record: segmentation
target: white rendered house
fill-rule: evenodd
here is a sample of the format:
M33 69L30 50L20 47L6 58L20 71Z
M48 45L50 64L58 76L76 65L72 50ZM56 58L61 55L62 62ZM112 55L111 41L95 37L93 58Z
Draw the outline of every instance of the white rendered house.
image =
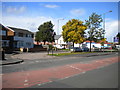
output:
M18 28L10 27L8 28L12 28L10 29L14 30L15 34L13 38L13 47L16 48L33 48L34 47L33 40L33 33L27 30Z
M54 47L56 47L60 49L64 48L67 44L68 43L64 42L63 37L62 35L55 35L55 43Z

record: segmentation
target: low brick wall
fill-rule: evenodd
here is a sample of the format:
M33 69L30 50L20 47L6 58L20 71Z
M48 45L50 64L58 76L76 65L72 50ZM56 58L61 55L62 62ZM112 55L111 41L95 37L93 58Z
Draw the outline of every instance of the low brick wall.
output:
M31 48L30 47L29 52L38 52L43 51L47 51L47 48Z

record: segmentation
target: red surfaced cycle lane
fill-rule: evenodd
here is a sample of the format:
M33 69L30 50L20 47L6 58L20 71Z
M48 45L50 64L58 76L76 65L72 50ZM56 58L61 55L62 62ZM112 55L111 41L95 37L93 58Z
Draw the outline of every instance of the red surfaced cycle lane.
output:
M61 66L54 67L50 68L37 70L29 71L15 72L11 73L7 73L2 76L2 88L23 88L32 86L38 84L40 85L48 82L51 82L55 79L59 79L57 80L61 79L68 78L75 75L86 72L87 71L88 71L102 67L118 62L118 57L111 57L113 58L108 58L104 59L91 61L88 63L78 62L80 63L69 64Z

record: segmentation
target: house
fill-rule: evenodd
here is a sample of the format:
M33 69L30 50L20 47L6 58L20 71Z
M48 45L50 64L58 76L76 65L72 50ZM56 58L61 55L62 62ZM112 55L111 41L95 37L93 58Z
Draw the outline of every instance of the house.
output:
M91 46L91 48L98 47L96 48L101 48L102 47L101 43L102 41L97 42L99 43L92 41ZM104 47L111 47L112 44L106 41L104 43ZM86 44L87 47L90 48L90 41L86 41L82 44Z
M54 39L55 37L55 41L54 46L60 49L65 48L66 48L67 44L68 43L64 42L63 37L62 35L55 35Z
M13 48L13 43L14 31L11 29L7 27L2 25L1 23L0 26L0 34L1 38L0 43L1 44L3 49L5 50L9 50Z
M7 27L13 30L14 31L13 42L13 48L33 48L34 44L33 43L33 37L34 37L33 33L28 30L19 28L11 27Z
M67 42L69 43L65 42L64 43L63 36L61 35L56 35L55 38L55 45L53 46L56 46L58 48L65 48L63 47L67 48L68 46L68 48L72 47L72 42ZM74 47L86 47L90 48L90 41L85 41L81 44L75 44L74 42ZM96 48L101 48L102 47L101 42L101 41L97 43L97 42L92 41L91 46L91 48L98 47ZM110 48L112 44L106 41L104 43L104 47L106 48Z

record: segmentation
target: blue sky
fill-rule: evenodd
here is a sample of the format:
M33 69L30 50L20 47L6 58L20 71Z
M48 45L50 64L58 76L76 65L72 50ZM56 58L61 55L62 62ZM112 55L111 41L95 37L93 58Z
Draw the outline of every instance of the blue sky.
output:
M78 19L83 21L87 20L90 15L94 12L95 12L100 15L103 15L103 12L107 14L105 15L106 25L106 36L108 41L112 41L112 37L116 35L118 31L118 24L117 26L118 18L118 2L2 2L2 21L1 23L7 26L11 26L16 27L28 29L34 32L37 31L38 26L43 23L47 21L53 21L51 22L55 25L54 28L55 32L61 34L62 28L61 30L62 25L64 25L68 20L73 19ZM57 20L64 18L64 20L60 20L59 23L59 32L58 29L58 24ZM113 11L111 13L107 13L105 12L107 12L111 10Z

